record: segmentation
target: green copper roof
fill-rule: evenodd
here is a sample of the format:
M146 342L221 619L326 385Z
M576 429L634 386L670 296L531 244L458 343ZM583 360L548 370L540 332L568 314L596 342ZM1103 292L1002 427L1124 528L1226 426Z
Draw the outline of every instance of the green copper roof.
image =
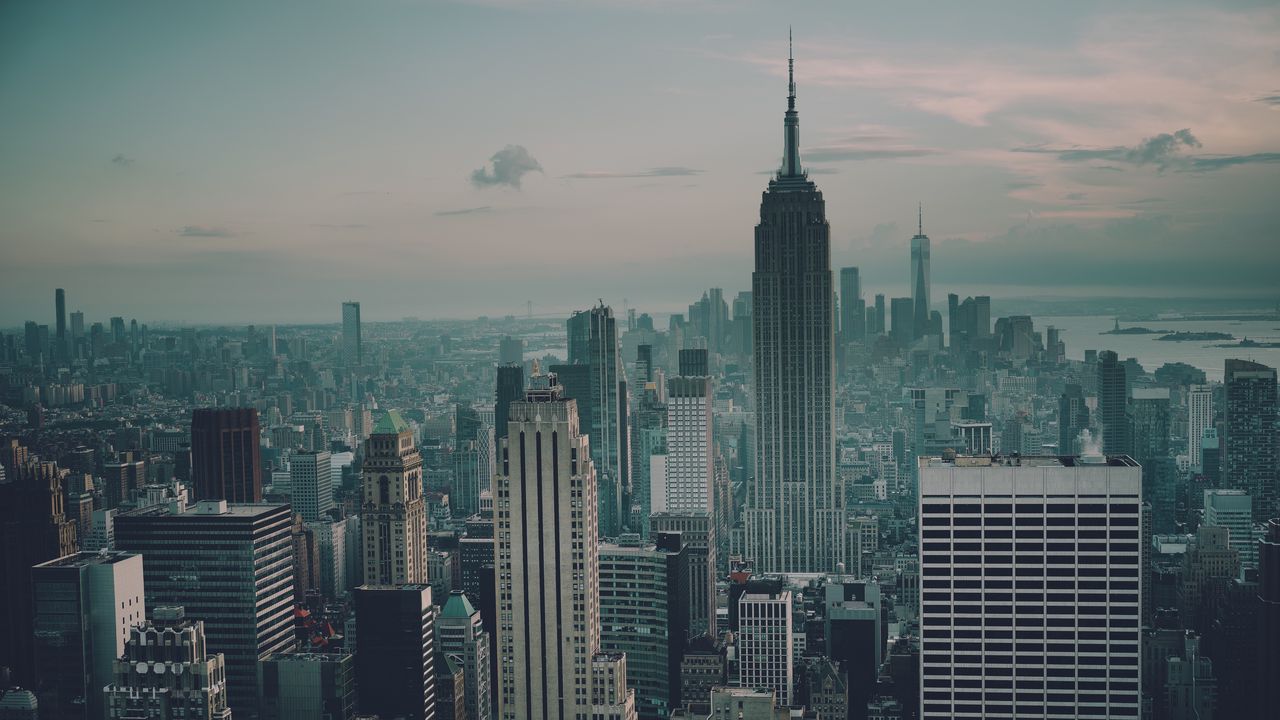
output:
M442 617L463 618L469 618L475 613L475 609L463 593L458 592L456 593L451 593L442 610Z
M372 431L373 435L398 435L399 433L409 431L410 427L397 411L390 410L382 416L375 425Z

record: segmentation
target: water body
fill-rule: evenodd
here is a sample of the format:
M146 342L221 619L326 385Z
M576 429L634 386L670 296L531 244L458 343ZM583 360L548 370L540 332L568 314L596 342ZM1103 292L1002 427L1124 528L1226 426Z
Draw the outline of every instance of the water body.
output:
M1273 367L1280 367L1280 348L1217 347L1217 345L1234 343L1245 337L1260 342L1280 342L1280 321L1228 320L1147 320L1139 322L1121 322L1121 327L1137 326L1169 332L1221 332L1233 335L1235 340L1201 341L1159 341L1163 334L1121 335L1101 334L1115 327L1115 316L1035 316L1034 321L1035 329L1043 334L1050 325L1060 330L1068 358L1082 360L1086 349L1114 350L1121 359L1136 358L1146 371L1152 372L1165 363L1182 362L1204 371L1210 380L1222 380L1225 360L1231 358L1252 360Z

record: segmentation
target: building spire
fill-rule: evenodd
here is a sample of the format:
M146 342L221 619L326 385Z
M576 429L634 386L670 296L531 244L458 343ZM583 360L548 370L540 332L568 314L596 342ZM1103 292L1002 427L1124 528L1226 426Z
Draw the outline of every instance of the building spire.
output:
M784 155L782 167L779 173L779 177L799 177L803 175L800 163L798 147L798 114L795 108L796 94L796 86L794 76L794 60L792 34L789 26L788 37L788 103L784 121Z
M918 202L918 235L923 237L922 220L922 202Z

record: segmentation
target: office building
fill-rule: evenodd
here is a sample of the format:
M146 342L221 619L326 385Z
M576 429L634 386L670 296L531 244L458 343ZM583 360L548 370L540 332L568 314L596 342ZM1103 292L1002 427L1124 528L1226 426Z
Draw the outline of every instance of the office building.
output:
M823 589L825 654L836 666L844 679L847 702L853 717L861 717L867 704L874 696L883 659L883 645L887 632L884 613L886 609L878 584L873 581L851 580L841 576L829 577Z
M41 717L50 720L65 720L104 717L102 689L112 682L114 662L124 651L130 628L144 620L144 594L143 557L133 553L104 551L100 553L77 553L36 565L30 570L35 612L30 627L35 639L36 694L39 700Z
M524 342L523 338L504 336L499 340L499 350L498 361L499 365L523 365L524 349Z
M262 662L261 670L262 702L262 720L352 720L356 714L355 656L346 652L326 653L290 652L271 656Z
M65 290L58 287L55 291L55 309L56 319L55 348L54 355L56 360L65 363L69 358L67 328L66 301Z
M739 681L740 687L772 691L779 705L786 706L791 703L795 680L794 663L792 597L790 590L765 591L761 588L752 588L737 597Z
M522 364L512 364L508 365L499 365L496 370L495 419L494 432L496 449L498 440L507 436L507 428L510 404L523 399L524 387L524 368Z
M1202 467L1201 450L1205 430L1213 427L1214 414L1212 389L1205 385L1194 385L1189 390L1187 396L1188 413L1187 432L1187 452L1189 464L1193 470L1199 471Z
M581 388L566 386L564 392L566 397L577 401L579 408L590 407L582 426L591 439L590 449L597 473L600 532L602 536L614 536L619 533L626 520L623 515L623 490L629 486L630 445L627 424L627 394L625 390L626 377L618 352L618 342L615 322L611 308L602 304L589 310L576 312L567 321L569 363L587 367L587 386L584 394Z
M1267 523L1265 536L1258 544L1259 568L1258 591L1258 636L1257 677L1262 678L1280 678L1280 519L1272 519ZM1259 682L1257 708L1270 712L1280 707L1280 682Z
M651 487L651 492L662 497L661 506L665 512L677 513L712 512L714 504L714 443L712 435L712 379L705 376L682 376L667 379L666 426L667 431L665 481L660 487Z
M689 555L689 602L687 606L689 631L691 635L709 634L716 635L717 629L715 584L717 577L719 540L716 534L715 516L710 512L690 513L655 513L650 518L651 539L662 533L679 533Z
M1059 400L1058 420L1059 432L1058 445L1059 453L1063 455L1079 455L1083 450L1080 444L1082 432L1089 428L1089 410L1081 385L1074 383L1067 383Z
M756 479L745 510L745 552L763 572L803 572L833 570L844 558L845 495L834 468L834 293L830 259L830 243L823 196L801 167L795 81L790 58L788 106L784 118L784 152L782 165L762 196L759 222L755 230L755 270L752 277Z
M422 496L422 459L415 444L412 430L397 411L390 410L379 419L364 447L365 459L362 468L362 502L361 523L363 543L363 582L371 585L424 584L428 582L426 548L427 526L425 502Z
M481 412L474 408L458 405L455 409L455 434L453 460L454 478L450 500L451 507L457 514L468 516L478 511L480 492L490 490L494 468L494 437L493 418L489 417L487 423Z
M641 719L668 718L673 709L681 707L680 662L689 636L689 553L678 533L659 533L654 536L655 544L643 545L635 535L625 535L619 543L602 543L599 553L601 646L604 652L623 653L627 657L627 684L635 689L637 712Z
M632 491L633 503L638 509L638 516L633 522L633 528L644 540L650 536L650 516L665 504L665 496L660 497L659 507L654 507L653 497L654 485L654 464L658 464L658 493L665 492L667 417L667 409L661 398L661 393L657 382L651 381L645 384L636 404L630 425L632 433Z
M840 333L843 342L860 342L864 339L866 332L866 304L862 297L859 271L858 267L843 267L840 272L840 305L841 313Z
M1257 552L1258 546L1253 534L1252 509L1252 499L1243 490L1217 489L1206 489L1203 493L1204 525L1225 528L1229 531L1228 544L1236 550L1242 567L1249 568L1257 567L1258 557Z
M353 301L342 302L342 360L346 367L353 369L363 364L363 356L360 303Z
M1277 505L1277 485L1280 481L1280 457L1277 453L1277 434L1275 428L1277 413L1277 376L1274 368L1250 361L1230 359L1225 362L1225 400L1222 441L1222 481L1225 486L1243 490L1253 498L1254 522L1260 524L1280 515L1280 509Z
M335 507L333 490L331 454L326 450L308 451L303 450L293 453L290 457L291 506L295 513L301 515L305 522L312 523L322 520Z
M201 408L193 410L191 436L191 474L196 500L224 500L230 503L258 503L262 501L261 453L259 436L260 432L258 413L255 408Z
M460 589L450 593L440 612L436 626L439 651L445 654L463 670L464 677L465 715L468 720L491 720L493 707L490 668L490 636L483 624L480 613Z
M422 584L364 585L353 591L357 637L355 668L360 714L409 720L434 720L436 707L435 632L436 612L430 587Z
M294 649L293 618L294 576L289 505L255 504L231 504L224 501L202 501L190 507L181 500L119 514L115 521L117 549L143 555L147 610L154 612L159 606L183 606L187 616L204 621L209 652L225 655L229 706L235 714L249 714L258 706L258 662L270 655Z
M1099 353L1097 372L1098 412L1102 433L1102 451L1108 455L1128 454L1132 452L1131 431L1127 405L1129 394L1125 368L1115 352L1107 350Z
M590 690L591 694L591 719L596 720L637 720L637 711L635 701L635 690L628 687L627 659L624 653L598 652L591 659Z
M231 720L231 712L228 706L225 659L222 653L212 653L207 648L203 620L185 618L185 609L179 606L157 606L152 611L150 620L140 622L129 629L124 651L113 663L113 676L110 684L102 689L107 718L114 720Z
M908 347L913 343L916 336L914 312L914 301L910 298L892 298L890 302L890 313L892 326L889 333L896 343L903 347Z
M923 233L921 206L918 218L918 233L911 238L910 251L910 271L911 299L913 311L913 326L915 337L922 337L929 332L931 317L930 294L931 282L930 259L931 251L929 237Z
M1141 468L1126 456L923 458L919 458L922 598L921 718L1071 718L1084 717L1137 718L1139 714L1140 530Z

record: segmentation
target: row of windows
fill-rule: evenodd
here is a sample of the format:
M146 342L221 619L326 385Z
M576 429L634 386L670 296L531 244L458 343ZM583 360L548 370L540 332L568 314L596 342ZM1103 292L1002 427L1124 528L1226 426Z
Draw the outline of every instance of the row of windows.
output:
M1035 678L1017 677L1016 682L1017 691L1042 689L1057 690L1075 690L1078 686L1080 690L1094 691L1103 690L1109 687L1112 691L1129 692L1138 692L1138 682L1112 679L1108 680L1100 675L1102 679L1092 680L1082 679L1054 679L1046 680ZM930 678L923 681L924 688L948 688L952 687L971 689L1002 689L1011 690L1015 688L1015 679L984 678L972 679L962 678ZM1084 669L1091 674L1096 674L1096 670Z
M987 503L983 504L975 503L921 503L921 514L946 514L950 512L957 514L971 513L1002 514L1016 513L1022 515L1031 513L1072 514L1138 513L1140 507L1135 503L1044 503Z

